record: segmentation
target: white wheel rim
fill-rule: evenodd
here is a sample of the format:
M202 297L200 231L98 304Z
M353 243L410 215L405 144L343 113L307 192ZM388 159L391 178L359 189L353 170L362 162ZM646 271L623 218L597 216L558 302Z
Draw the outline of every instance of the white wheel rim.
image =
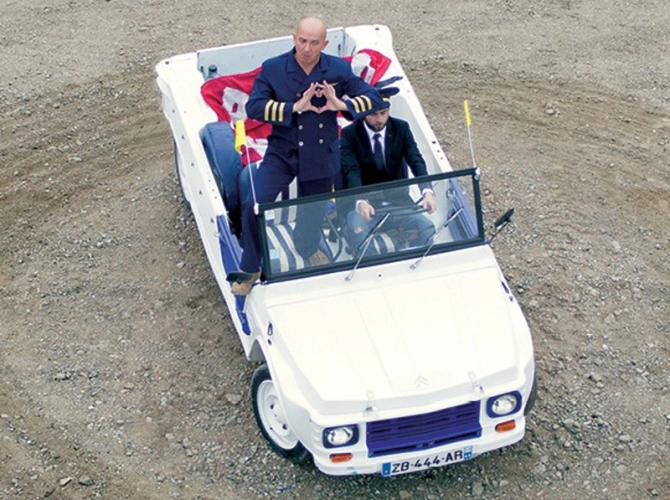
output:
M272 380L265 380L259 385L257 395L258 412L264 428L272 440L280 447L287 450L291 450L298 444L298 440L288 425L284 410L275 390Z

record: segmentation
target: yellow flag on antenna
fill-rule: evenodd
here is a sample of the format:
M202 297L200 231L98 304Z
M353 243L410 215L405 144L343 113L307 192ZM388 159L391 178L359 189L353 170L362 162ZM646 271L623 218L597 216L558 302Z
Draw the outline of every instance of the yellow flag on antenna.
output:
M470 115L469 104L467 100L464 101L464 106L466 121L467 126L470 127L471 125L471 120Z
M236 122L235 129L235 148L238 153L242 152L241 151L242 145L246 145L246 133L244 123L241 119Z

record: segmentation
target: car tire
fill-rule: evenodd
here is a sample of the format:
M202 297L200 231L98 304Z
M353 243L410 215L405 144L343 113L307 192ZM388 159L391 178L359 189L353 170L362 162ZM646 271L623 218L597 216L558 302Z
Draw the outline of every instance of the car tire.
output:
M536 402L537 398L537 373L534 376L532 387L527 401L524 410L524 415L528 415L532 410Z
M252 404L255 418L263 436L277 454L298 464L306 463L310 457L309 453L295 435L288 425L282 404L279 398L267 364L263 364L255 370L252 378L251 387Z
M173 139L174 159L175 163L176 175L183 201L187 208L191 211L191 204L186 195L184 189L183 181L182 176L180 169L180 158L178 148L176 143Z

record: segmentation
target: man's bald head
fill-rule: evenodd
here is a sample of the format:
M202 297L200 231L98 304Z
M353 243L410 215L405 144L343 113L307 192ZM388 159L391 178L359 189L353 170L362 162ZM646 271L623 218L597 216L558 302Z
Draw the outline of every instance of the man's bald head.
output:
M309 16L303 18L299 21L293 36L295 48L295 58L306 74L309 74L319 61L320 55L323 49L327 46L328 42L326 38L327 32L326 24L321 18L314 16Z
M315 34L319 34L325 39L327 29L325 21L321 18L317 16L304 16L298 23L296 29L296 34L304 30L305 31Z

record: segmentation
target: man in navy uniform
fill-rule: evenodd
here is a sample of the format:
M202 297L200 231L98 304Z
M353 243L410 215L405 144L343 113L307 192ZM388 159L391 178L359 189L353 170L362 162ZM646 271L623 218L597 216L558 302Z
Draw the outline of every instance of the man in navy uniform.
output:
M394 87L381 88L382 105L375 105L369 114L342 129L341 146L342 188L349 188L371 185L408 178L408 166L415 177L427 176L426 164L419 150L409 125L406 121L390 116L390 97L398 93L398 89ZM357 200L355 206L348 212L345 229L349 241L355 249L363 242L370 231L379 220L380 216L376 214L375 205L378 209L384 206L410 206L414 204L406 188L399 188L391 191L384 191L384 198L372 200ZM403 235L413 236L407 243L410 247L428 245L435 231L434 225L429 218L420 213L394 217L386 223L384 227L396 226ZM421 204L427 213L432 214L437 208L437 203L430 183L420 183L422 197ZM366 255L374 255L376 252L371 245L366 251Z
M382 100L377 90L352 73L350 63L341 58L323 53L327 44L325 23L318 17L307 17L300 20L293 36L294 47L291 51L265 61L245 107L248 117L273 124L267 147L261 166L253 172L254 189L247 192L243 199L241 245L243 249L240 278L232 286L233 294L247 295L260 275L260 248L257 219L254 210L255 203L272 202L297 176L298 182L298 197L330 192L340 168L340 150L337 115L340 110L356 118L364 115ZM298 213L294 235L295 247L312 266L327 263L327 257L317 248L321 236L319 227L326 208L322 214L304 211Z

